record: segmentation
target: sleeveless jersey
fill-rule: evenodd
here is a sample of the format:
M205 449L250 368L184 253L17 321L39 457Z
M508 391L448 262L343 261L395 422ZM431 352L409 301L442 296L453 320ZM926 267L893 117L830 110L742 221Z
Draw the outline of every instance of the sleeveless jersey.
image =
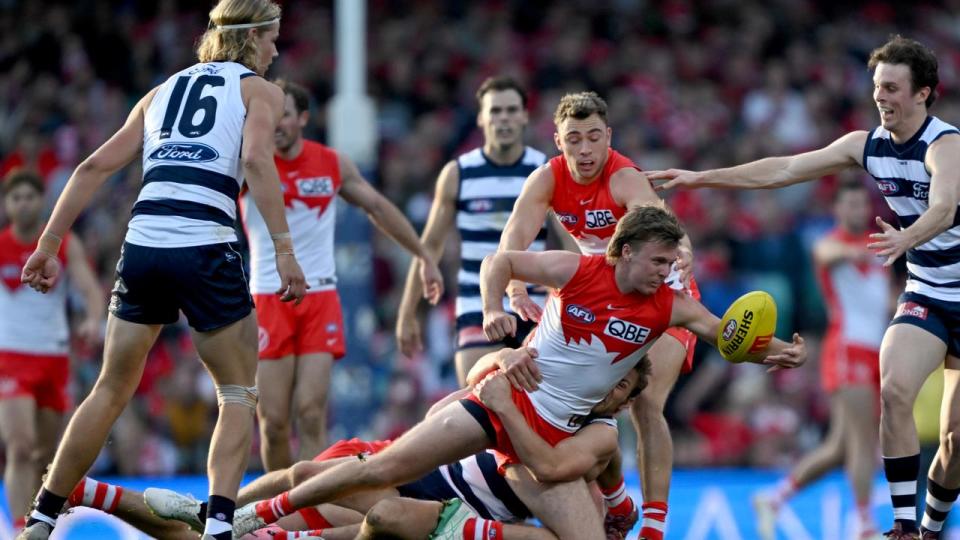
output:
M626 208L615 201L610 188L610 177L621 169L630 167L640 170L630 159L612 149L608 149L608 157L603 169L598 178L586 185L576 182L572 176L562 155L552 158L549 163L554 179L554 189L550 204L564 228L571 234L584 254L603 254L619 220L626 212Z
M876 181L889 206L897 215L902 228L910 227L928 208L929 188L931 176L924 163L928 146L945 134L960 134L957 128L929 115L921 127L905 144L895 144L890 133L880 125L870 133L864 149L863 166ZM906 253L908 276L905 290L940 300L954 302L960 301L960 212L957 212L953 226L927 242L910 250Z
M501 166L489 161L480 147L461 155L457 159L459 182L456 223L461 239L461 266L458 275L458 296L456 302L456 310L459 326L474 324L478 325L482 323L479 271L484 257L497 251L503 230L528 176L546 161L545 154L526 146L523 156L514 164ZM532 251L543 251L548 231L542 226L536 238L529 248ZM542 306L545 296L542 290L536 291L532 287L527 289L532 299ZM509 308L505 297L504 308Z
M0 231L0 276L3 282L0 286L0 351L5 351L41 355L67 355L69 332L66 307L67 291L64 275L68 260L66 256L70 235L65 236L57 255L62 267L60 280L44 295L19 282L23 266L36 247L38 243L22 244L14 237L11 226Z
M603 255L581 256L578 269L568 284L548 298L541 321L530 343L540 353L536 361L543 379L536 391L529 393L530 400L542 418L561 430L574 433L589 415L590 411L637 362L668 326L671 317L674 291L664 284L652 296L636 293L622 294L617 287L613 267L608 265Z
M145 113L143 147L143 185L133 209L126 242L147 247L184 247L237 241L233 226L236 216L236 203L243 179L240 160L242 133L246 111L242 98L240 79L256 74L240 64L230 62L197 64L175 74L160 86Z
M335 289L334 237L336 206L336 199L342 183L337 152L332 149L314 141L304 140L301 153L291 161L275 156L275 162L279 175L284 198L286 216L298 261L311 288L308 292ZM271 294L280 287L280 279L276 270L274 246L266 225L248 190L241 199L241 211L251 250L251 293L256 294Z
M865 263L842 262L829 267L817 265L817 274L825 299L829 319L828 333L834 335L843 345L853 345L872 350L878 350L889 321L888 307L891 282L890 273L882 264L882 259L872 257ZM869 233L854 235L835 228L828 236L846 244L863 247L870 242Z
M482 518L506 522L520 522L532 517L532 514L498 471L498 465L495 455L490 451L483 451L451 464L441 466L437 470L452 491Z

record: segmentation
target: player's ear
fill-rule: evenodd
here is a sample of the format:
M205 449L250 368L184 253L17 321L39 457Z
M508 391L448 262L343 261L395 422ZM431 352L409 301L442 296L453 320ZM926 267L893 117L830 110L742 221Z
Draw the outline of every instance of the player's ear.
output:
M629 243L624 243L621 249L621 257L628 263L632 258L632 249Z
M298 122L301 129L305 128L309 121L309 111L303 111L299 113Z
M557 150L562 151L561 141L559 133L555 131L554 136L554 140Z
M609 148L612 144L612 127L609 126L605 129L607 129L607 144Z

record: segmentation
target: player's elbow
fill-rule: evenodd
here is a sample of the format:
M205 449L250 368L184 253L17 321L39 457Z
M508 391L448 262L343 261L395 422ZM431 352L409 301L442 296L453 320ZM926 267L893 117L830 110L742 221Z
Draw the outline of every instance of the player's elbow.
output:
M946 202L947 201L932 203L928 209L928 212L932 213L936 218L937 228L938 231L943 231L953 226L956 216L957 205Z
M247 177L260 178L271 167L275 167L273 156L265 152L247 152L241 158L241 165L245 174Z

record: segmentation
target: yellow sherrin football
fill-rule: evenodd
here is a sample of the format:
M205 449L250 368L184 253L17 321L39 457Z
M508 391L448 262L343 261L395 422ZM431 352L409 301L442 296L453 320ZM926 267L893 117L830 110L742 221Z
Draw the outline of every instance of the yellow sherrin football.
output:
M763 291L753 291L742 296L733 302L723 315L717 337L717 346L723 358L730 362L739 363L753 359L764 352L771 341L776 328L777 310L775 302L771 295Z

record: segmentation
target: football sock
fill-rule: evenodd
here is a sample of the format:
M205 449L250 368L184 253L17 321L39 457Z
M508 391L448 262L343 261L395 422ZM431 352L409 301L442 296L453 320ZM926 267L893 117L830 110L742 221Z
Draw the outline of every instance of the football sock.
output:
M656 501L642 504L643 515L643 519L640 537L646 540L663 540L666 519L668 511L668 506L666 502Z
M610 489L600 488L608 513L615 515L628 515L634 510L635 506L633 501L626 493L624 480L622 478L616 487Z
M49 491L45 487L40 490L36 500L35 507L31 512L26 522L26 527L42 521L47 523L55 527L57 518L62 509L67 497L57 495Z
M888 457L883 457L884 471L890 490L895 522L900 523L904 532L916 532L916 502L917 480L920 464L920 454L914 455L894 458Z
M479 538L486 540L503 540L503 523L497 521L484 519L479 517L471 517L465 523L463 529L463 540L472 540Z
M268 524L273 523L282 517L291 513L297 510L289 501L289 492L285 492L271 499L258 502L255 506L255 513Z
M325 529L312 529L314 530L296 531L281 531L271 532L272 536L271 535L272 540L294 540L309 537L321 537Z
M942 529L948 514L957 498L960 493L960 488L952 489L945 488L928 477L925 511L922 519L921 530L926 531L940 532Z
M795 494L799 487L797 482L792 474L781 480L773 489L770 493L770 500L776 509L778 509Z
M71 506L83 506L100 510L105 512L111 514L115 511L123 494L123 488L119 486L109 484L85 477L77 484L68 499Z
M218 540L232 540L232 524L235 507L235 501L218 495L210 495L208 505L208 515L205 523L204 536L209 535Z
M302 509L297 512L304 520L308 528L313 529L325 529L334 527L332 523L327 520L317 508L316 506L306 508Z

